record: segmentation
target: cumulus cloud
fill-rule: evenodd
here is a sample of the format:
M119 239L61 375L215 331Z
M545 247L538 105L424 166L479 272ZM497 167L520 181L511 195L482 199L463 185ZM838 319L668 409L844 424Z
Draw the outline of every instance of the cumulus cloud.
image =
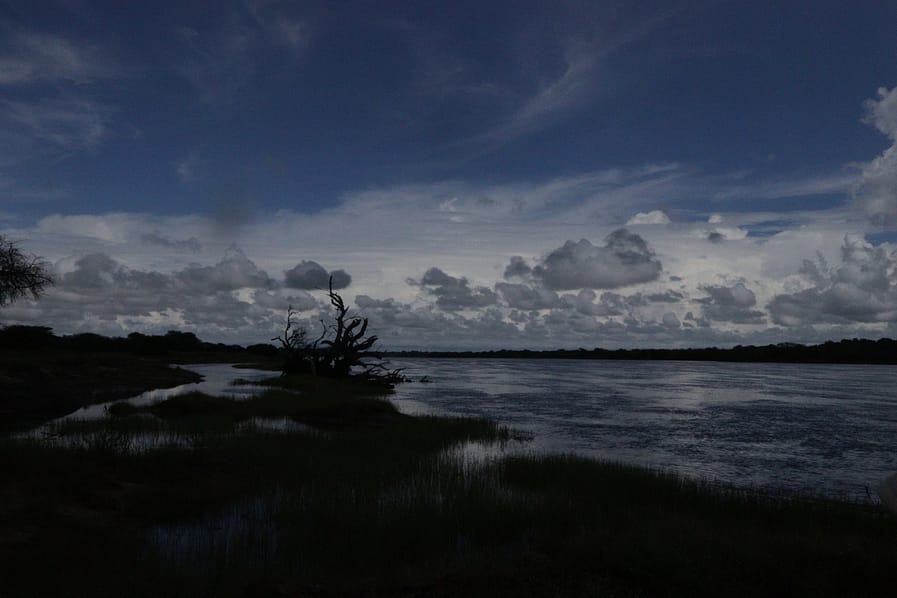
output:
M505 269L503 276L506 280L510 280L514 278L526 279L532 273L532 269L522 256L512 256L508 265Z
M878 99L868 99L864 104L867 112L863 122L872 125L884 134L897 141L897 87L891 90L882 87L877 90Z
M662 292L656 293L651 293L644 295L647 301L651 303L675 303L684 299L684 294L674 290L669 289Z
M584 288L609 289L657 280L662 269L661 264L642 237L625 229L617 229L606 238L603 246L597 247L584 238L578 242L568 241L562 247L551 252L533 270L533 275L542 281L546 287L556 290L568 290Z
M312 295L305 291L300 290L297 292L286 295L282 295L269 291L260 289L253 292L252 297L253 303L262 307L278 310L286 310L288 307L298 311L307 311L315 309L319 307L319 303Z
M471 288L466 277L454 277L435 267L427 270L419 282L421 286L425 287L428 293L436 297L436 305L443 310L450 311L491 306L497 303L498 298L495 292L485 287L480 286Z
M356 295L355 302L360 309L391 309L398 306L398 302L394 298L382 299L375 299L367 295Z
M310 260L303 260L293 268L284 272L286 286L290 288L310 290L321 289L327 289L331 278L334 290L344 289L351 284L351 276L342 269L329 272L318 263Z
M553 291L541 288L536 288L523 284L504 283L500 282L495 285L496 289L508 305L510 307L523 310L538 310L559 307L563 304L558 295Z
M868 218L875 224L886 227L897 227L897 86L893 89L879 88L877 99L867 100L865 104L866 112L864 122L873 126L892 140L892 145L872 161L863 165L860 179L853 190L854 196L864 210Z
M621 316L632 319L639 319L637 315L640 309L650 307L657 304L669 304L678 303L684 299L684 295L674 290L654 293L635 293L628 296L608 291L598 294L590 289L582 289L575 295L569 294L562 297L564 304L572 308L578 313L585 315L602 317Z
M671 222L670 218L661 210L655 210L647 212L640 212L629 219L626 223L628 225L659 225L670 224Z
M624 297L618 293L606 292L602 293L600 297L591 289L582 289L575 295L565 295L563 298L566 304L573 308L578 314L589 316L620 316L626 314L629 310ZM599 298L596 304L596 298Z
M677 329L681 327L681 323L679 319L675 313L671 312L665 312L662 317L662 324L667 328L673 329Z
M841 265L831 267L819 257L815 262L806 260L800 274L813 286L797 292L776 295L770 302L768 308L775 323L787 326L819 323L874 322L897 322L897 251L885 244L875 246L862 239L846 237L842 246Z
M265 341L282 325L283 311L289 303L302 310L315 310L319 304L306 292L278 295L273 281L238 249L232 247L215 266L190 265L170 273L129 267L105 253L97 252L84 255L76 260L72 269L58 276L58 284L38 302L25 302L6 312L15 322L52 322L64 333L87 331L115 335L125 334L136 330L159 333L174 328L194 331L204 338L227 338L244 342Z
M708 297L697 299L696 302L703 304L703 316L706 320L729 322L743 324L760 324L765 321L763 312L751 308L757 304L755 293L746 287L743 283L739 282L732 286L717 286L711 285L703 286L702 290L707 293Z
M272 288L276 286L276 282L268 276L266 272L260 269L236 246L231 246L226 253L224 258L214 266L202 266L193 264L175 274L177 281L189 289L200 292L208 292L234 290L245 288Z

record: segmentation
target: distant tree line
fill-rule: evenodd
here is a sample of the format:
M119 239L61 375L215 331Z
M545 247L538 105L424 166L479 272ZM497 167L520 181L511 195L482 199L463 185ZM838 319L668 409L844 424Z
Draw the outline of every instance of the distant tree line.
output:
M740 345L727 349L714 347L693 349L625 349L611 350L599 348L590 349L537 351L527 350L461 351L412 351L390 352L383 355L394 357L465 358L503 358L582 359L615 360L660 360L742 362L823 363L878 364L897 364L897 341L890 339L871 340L854 338L827 342L816 345L805 345L793 343L770 344L762 346Z
M0 350L48 350L90 352L113 352L152 356L167 355L173 353L243 353L248 352L255 355L273 357L279 354L278 348L270 344L257 344L246 347L233 344L213 343L202 341L192 332L169 331L163 335L150 335L134 332L125 337L109 337L91 333L84 333L62 336L55 335L50 327L38 326L10 325L0 329Z

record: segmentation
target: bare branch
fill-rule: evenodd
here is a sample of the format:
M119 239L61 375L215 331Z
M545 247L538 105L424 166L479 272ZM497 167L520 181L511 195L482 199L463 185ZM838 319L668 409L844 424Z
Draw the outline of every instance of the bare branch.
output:
M367 318L350 316L349 307L338 293L333 290L332 276L328 288L328 298L335 311L334 323L329 325L321 321L322 331L319 337L308 344L303 330L300 344L285 342L281 339L291 339L298 331L291 331L293 311L291 306L288 312L288 320L283 338L277 336L287 353L287 360L284 369L284 374L302 371L317 375L333 377L357 377L368 381L391 385L405 380L398 369L392 371L378 363L371 364L369 360L378 360L382 358L373 348L378 340L376 335L366 336L369 323ZM361 371L353 374L353 368Z
M36 299L42 295L48 286L54 283L53 279L48 272L49 265L36 256L24 254L17 245L0 236L0 306L6 305L29 295Z

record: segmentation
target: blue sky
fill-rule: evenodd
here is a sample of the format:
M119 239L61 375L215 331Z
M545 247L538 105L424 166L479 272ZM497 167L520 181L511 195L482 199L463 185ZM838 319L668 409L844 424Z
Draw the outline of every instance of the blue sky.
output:
M215 339L250 342L271 337L288 302L301 303L309 323L321 314L321 293L295 273L343 270L352 279L344 291L393 347L578 346L686 346L891 335L897 331L897 171L897 4L826 2L559 3L285 2L62 2L0 2L0 233L49 260L60 282L44 300L7 306L0 315L5 322L49 324L61 332L92 330L112 334L185 328Z

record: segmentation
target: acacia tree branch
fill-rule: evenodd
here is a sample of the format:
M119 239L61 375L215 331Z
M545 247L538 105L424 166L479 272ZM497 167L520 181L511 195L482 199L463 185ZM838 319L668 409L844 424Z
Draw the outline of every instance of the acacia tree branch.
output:
M46 288L54 283L52 276L48 273L49 265L36 256L24 254L15 243L11 242L0 236L0 306L8 304L29 295L36 299L44 293Z

